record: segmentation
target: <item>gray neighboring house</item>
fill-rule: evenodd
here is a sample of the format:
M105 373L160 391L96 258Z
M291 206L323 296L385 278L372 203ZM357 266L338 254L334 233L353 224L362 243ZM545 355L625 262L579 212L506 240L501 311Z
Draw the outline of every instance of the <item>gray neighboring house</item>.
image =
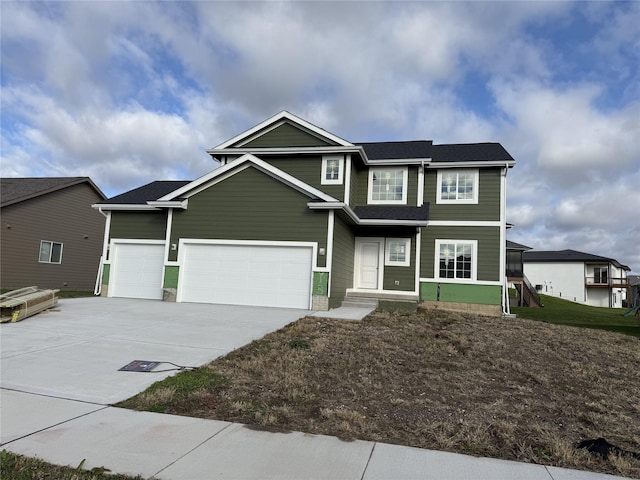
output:
M34 285L39 287L66 290L94 290L102 248L105 219L101 213L91 208L92 204L102 201L106 198L100 189L87 177L59 177L55 178L0 178L0 288L13 289Z

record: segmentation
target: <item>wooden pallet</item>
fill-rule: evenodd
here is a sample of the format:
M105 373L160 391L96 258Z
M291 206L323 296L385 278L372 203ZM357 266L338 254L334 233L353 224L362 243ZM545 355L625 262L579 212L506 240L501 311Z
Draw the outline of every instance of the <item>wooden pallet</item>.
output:
M60 290L39 289L35 286L31 286L8 292L0 295L0 323L17 322L50 308L56 305L58 301L56 294Z

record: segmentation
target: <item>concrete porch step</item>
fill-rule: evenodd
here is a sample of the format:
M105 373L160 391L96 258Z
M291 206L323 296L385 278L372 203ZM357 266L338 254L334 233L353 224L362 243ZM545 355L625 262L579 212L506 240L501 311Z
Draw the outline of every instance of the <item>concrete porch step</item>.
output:
M360 296L351 294L348 294L344 299L342 303L342 307L363 308L374 308L374 309L378 307L378 299L364 296Z
M379 302L375 301L368 299L361 301L358 299L345 299L342 303L341 307L360 308L377 308Z

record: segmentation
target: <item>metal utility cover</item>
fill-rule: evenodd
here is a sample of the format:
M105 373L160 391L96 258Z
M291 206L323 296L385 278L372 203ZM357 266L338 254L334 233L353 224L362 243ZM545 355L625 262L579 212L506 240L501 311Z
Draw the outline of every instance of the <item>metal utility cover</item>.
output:
M156 361L135 360L117 370L120 371L146 372L151 371L162 362Z

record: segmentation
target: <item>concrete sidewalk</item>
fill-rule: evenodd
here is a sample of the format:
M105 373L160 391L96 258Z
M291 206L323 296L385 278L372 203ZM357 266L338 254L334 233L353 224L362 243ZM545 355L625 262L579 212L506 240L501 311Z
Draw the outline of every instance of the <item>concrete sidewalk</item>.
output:
M105 467L113 472L162 479L208 480L215 478L254 480L283 479L400 480L404 479L463 480L599 480L623 478L580 471L434 451L366 441L343 441L334 437L299 433L273 433L256 430L244 425L226 422L135 411L2 389L1 393L1 448L16 453L40 458L51 463L76 467L84 460L84 468Z

